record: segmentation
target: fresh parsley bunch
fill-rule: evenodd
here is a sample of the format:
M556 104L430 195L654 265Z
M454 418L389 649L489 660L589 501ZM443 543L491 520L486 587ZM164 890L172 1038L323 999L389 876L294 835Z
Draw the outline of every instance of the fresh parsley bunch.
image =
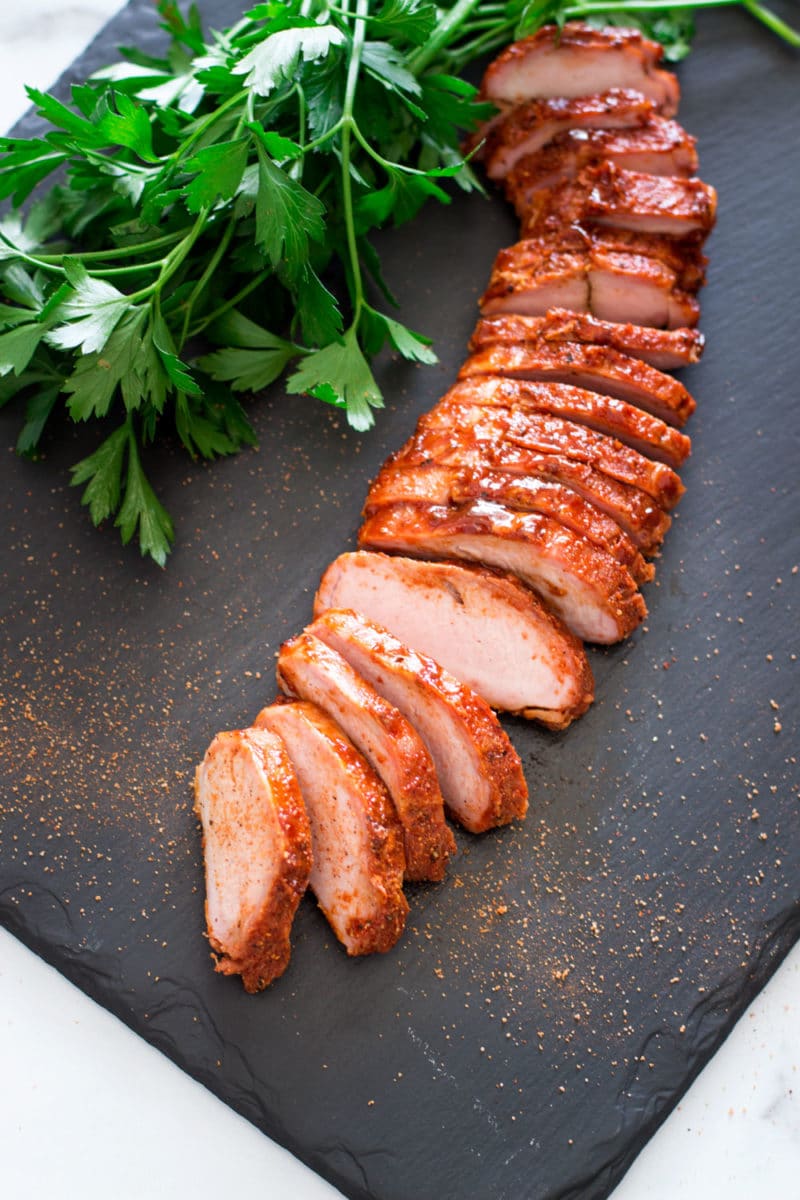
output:
M184 16L174 0L156 0L170 43L162 59L127 50L122 60L72 89L72 107L31 88L28 95L49 127L40 137L0 139L0 200L12 200L12 212L0 224L0 405L16 399L25 411L17 451L35 456L49 419L61 402L74 422L102 421L103 441L71 471L95 525L112 517L125 544L137 534L141 551L163 566L174 537L172 522L145 475L142 451L159 436L176 434L190 454L210 460L255 443L254 433L237 395L258 392L285 374L285 390L341 406L353 428L366 430L383 402L368 361L387 343L407 359L432 363L430 339L398 322L370 235L376 228L410 220L430 197L448 202L447 179L470 191L478 183L458 149L463 135L493 111L457 73L467 62L544 23L608 10L592 0L570 4L555 0L458 0L447 7L420 0L273 0L255 5L236 25L205 39L196 9ZM612 14L658 18L657 35L685 46L687 4L666 11L637 0ZM62 180L31 204L30 197L56 171Z

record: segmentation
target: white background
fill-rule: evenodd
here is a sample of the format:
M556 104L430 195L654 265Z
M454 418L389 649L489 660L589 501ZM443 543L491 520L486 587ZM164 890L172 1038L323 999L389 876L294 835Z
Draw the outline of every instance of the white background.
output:
M0 1191L3 1200L160 1200L213 1200L237 1194L300 1200L330 1200L340 1194L257 1131L4 932L0 931ZM800 950L798 946L614 1193L613 1200L756 1200L800 1196ZM119 0L0 0L0 128L6 129L27 107L22 83L47 87L120 6Z

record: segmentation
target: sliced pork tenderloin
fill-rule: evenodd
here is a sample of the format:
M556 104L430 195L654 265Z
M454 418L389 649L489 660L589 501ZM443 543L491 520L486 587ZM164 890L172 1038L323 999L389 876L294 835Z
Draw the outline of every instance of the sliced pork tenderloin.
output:
M662 371L676 369L699 362L704 348L704 336L696 329L665 330L630 324L617 324L600 320L590 315L554 308L541 317L527 317L516 314L508 314L480 319L470 339L470 351L479 351L493 345L532 342L580 342L588 344L605 345L648 363Z
M515 448L568 457L593 466L615 479L642 489L667 511L677 504L685 490L676 472L665 464L654 461L615 439L576 422L519 407L513 409L443 400L418 421L418 432L422 434L432 431L451 436L454 442L467 444L473 439L480 443L492 443L505 451Z
M323 610L318 596L316 608L318 615L310 629L315 635L341 654L370 685L403 713L423 739L434 762L448 813L470 832L478 833L523 817L527 810L527 788L519 759L501 725L485 700L428 656L405 645L385 629L358 613L346 610Z
M485 137L479 156L490 178L497 180L507 177L523 159L541 153L556 139L573 131L629 130L644 126L655 115L654 103L639 91L614 87L600 94L571 97L557 96L526 101L504 110L499 118L472 137L476 142Z
M556 236L563 242L570 229L586 230L595 227L617 229L648 237L679 241L686 253L705 239L713 228L716 214L716 191L699 179L659 176L625 169L607 161L585 168L575 177L550 188L536 189L514 187L513 179L508 193L522 221L523 237Z
M386 951L395 945L403 930L409 908L401 887L405 865L402 830L385 786L340 729L320 708L307 702L277 703L262 710L254 723L257 728L270 730L283 740L299 782L310 824L313 860L309 883L332 929L350 956Z
M290 957L290 932L296 909L309 881L312 864L310 829L298 782L281 739L267 731L251 729L219 733L211 743L195 775L195 811L202 824L205 868L207 930L217 972L240 975L247 992L258 992L285 971Z
M563 249L551 238L527 238L499 252L494 264L488 286L479 303L484 316L512 313L537 317L556 307L579 313L590 313L601 320L670 329L696 326L699 317L699 306L695 298L679 286L678 274L658 259L626 251L611 250L588 239L583 250Z
M628 407L619 411L619 425L634 422L630 410L637 408L672 426L683 426L696 407L694 399L681 382L636 358L624 354L610 347L568 342L499 344L476 352L466 360L459 373L459 381L484 378L517 380L556 385L572 385L588 395L600 393L624 402ZM547 394L544 386L539 393Z
M457 439L447 434L430 431L415 435L394 460L400 464L423 466L449 465L468 471L472 481L480 481L480 495L514 507L523 507L506 496L514 496L518 487L525 487L525 479L550 479L570 487L603 512L612 517L644 555L657 553L672 520L651 497L639 488L621 482L590 464L561 454L543 453L511 443L478 440L469 430Z
M648 96L665 116L674 116L681 96L675 75L661 68L663 49L660 44L645 37L638 30L613 27L598 29L578 21L569 21L561 28L554 24L545 25L534 34L510 45L493 60L484 75L481 87L481 97L501 104L513 104L534 98L555 96L576 97L601 93L611 88L630 88Z
M691 452L691 441L687 436L642 407L596 390L592 390L566 383L548 381L540 382L494 375L475 374L460 381L447 392L439 403L468 403L544 412L578 423L615 438L646 456L675 468L680 467Z
M433 562L361 551L338 556L323 575L315 601L315 614L338 608L354 609L393 634L399 641L424 653L481 696L492 707L542 722L551 729L563 729L586 710L593 698L594 685L587 657L579 640L554 616L533 592L508 573L451 562Z
M624 639L641 623L648 611L629 571L608 554L553 519L537 513L514 511L496 503L480 500L460 506L391 505L378 510L366 519L359 532L360 548L402 553L413 557L461 559L511 572L537 592L575 635L587 641L608 644Z
M687 178L695 174L698 168L696 141L676 122L651 114L631 128L622 128L606 125L601 128L584 127L567 129L533 150L514 155L511 170L501 170L512 156L507 155L495 162L487 156L487 173L493 178L502 177L507 196L519 211L524 211L535 192L556 187L577 177L584 168L607 161L626 169L650 174Z
M453 836L444 819L444 805L433 762L418 734L402 714L359 676L342 656L307 630L283 644L278 657L278 682L288 695L315 703L337 723L384 782L402 825L405 854L405 879L412 881L438 881L444 877L449 856L456 850Z
M588 222L659 236L703 239L711 232L716 218L717 196L714 188L698 179L659 176L622 168L611 162L606 162L582 171L579 180L585 180L589 188L584 210L585 218Z
M365 506L365 515L390 505L419 503L440 506L469 504L478 499L495 499L509 507L550 517L614 557L616 561L628 569L637 585L650 581L654 575L654 566L644 560L640 552L618 523L576 491L556 481L540 478L528 478L524 487L519 485L513 490L514 504L489 493L493 488L483 486L482 476L460 468L429 464L424 466L390 467L381 472L370 489Z

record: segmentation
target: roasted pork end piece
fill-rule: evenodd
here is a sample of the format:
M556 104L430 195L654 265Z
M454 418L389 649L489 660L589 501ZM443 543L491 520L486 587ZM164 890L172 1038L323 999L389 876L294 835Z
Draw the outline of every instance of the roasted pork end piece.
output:
M396 944L404 928L409 906L401 889L405 864L401 826L383 783L338 726L316 705L299 701L273 704L260 712L253 725L270 730L283 740L296 774L309 818L313 860L309 884L335 935L351 956L386 951Z
M325 570L315 598L315 615L334 608L356 610L406 644L429 656L495 708L538 721L552 729L563 729L586 710L593 700L594 688L591 670L582 644L529 589L511 574L456 562L433 562L361 551L341 555Z
M290 955L290 932L295 912L308 883L312 865L310 829L298 783L282 741L267 730L247 729L216 734L197 770L195 780L195 811L202 824L206 883L206 914L208 934L217 972L240 975L247 992L260 991L286 970Z

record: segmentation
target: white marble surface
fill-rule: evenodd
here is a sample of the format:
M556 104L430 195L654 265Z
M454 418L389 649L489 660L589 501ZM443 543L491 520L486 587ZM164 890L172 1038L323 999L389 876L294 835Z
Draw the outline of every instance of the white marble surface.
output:
M208 1200L241 1193L302 1200L330 1200L340 1194L253 1128L0 929L0 1195L5 1200L106 1200L158 1200L162 1197ZM800 1195L800 951L798 946L616 1190L613 1200L747 1200ZM23 83L46 88L119 6L119 0L2 0L0 7L0 127L7 128L27 107Z

